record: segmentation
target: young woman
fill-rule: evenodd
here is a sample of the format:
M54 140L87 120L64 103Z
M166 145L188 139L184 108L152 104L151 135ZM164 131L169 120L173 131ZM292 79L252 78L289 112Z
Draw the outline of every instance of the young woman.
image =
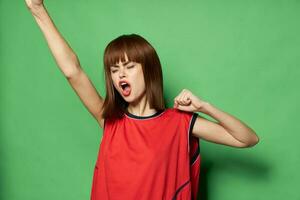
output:
M233 116L217 108L210 103L203 100L187 89L183 89L174 100L174 108L166 108L163 96L163 79L161 65L155 50L147 40L136 34L122 35L110 42L105 49L104 56L104 61L106 88L106 95L105 100L100 96L81 67L77 56L69 46L58 31L47 12L42 0L25 0L26 4L43 33L46 40L59 68L63 73L70 84L85 106L104 130L94 171L91 195L91 200L115 200L120 199L131 200L135 199L140 200L168 200L175 199L180 200L197 199L200 164L199 138L216 143L240 148L251 147L258 143L259 139L255 132L249 127ZM217 123L208 120L198 115L197 112L202 112L216 119Z

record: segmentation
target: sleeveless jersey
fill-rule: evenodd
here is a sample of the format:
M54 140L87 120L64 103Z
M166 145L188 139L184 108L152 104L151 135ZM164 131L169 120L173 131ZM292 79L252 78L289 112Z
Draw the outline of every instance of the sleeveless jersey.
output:
M105 119L104 129L96 163L94 169L90 200L196 200L198 191L200 170L200 153L199 138L192 136L192 129L198 114L193 112L187 112L179 110L175 108L167 108L149 116L137 116L130 113L126 112L122 118L114 120Z

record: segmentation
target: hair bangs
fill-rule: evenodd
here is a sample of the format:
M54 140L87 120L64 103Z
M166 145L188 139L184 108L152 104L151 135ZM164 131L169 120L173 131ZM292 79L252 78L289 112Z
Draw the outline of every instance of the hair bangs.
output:
M140 45L139 44L137 40L132 40L129 44L128 42L128 38L122 37L117 38L109 43L105 50L104 55L104 66L109 70L111 66L115 65L117 63L121 60L121 62L125 62L125 52L127 56L129 61L138 62L144 65L145 60L144 55L141 51L138 51Z

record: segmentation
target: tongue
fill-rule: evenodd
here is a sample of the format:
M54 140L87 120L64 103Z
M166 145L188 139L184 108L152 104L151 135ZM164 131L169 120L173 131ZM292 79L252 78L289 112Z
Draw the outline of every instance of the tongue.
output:
M128 96L130 94L131 90L132 89L128 86L127 85L123 91L122 89L122 92L124 96Z

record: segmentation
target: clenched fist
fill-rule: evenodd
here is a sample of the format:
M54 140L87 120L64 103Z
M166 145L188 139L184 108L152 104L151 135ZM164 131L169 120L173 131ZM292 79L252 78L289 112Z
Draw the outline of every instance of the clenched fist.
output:
M174 100L174 105L173 107L178 109L181 110L191 112L206 112L206 107L209 103L203 100L196 96L190 91L186 89L183 89L180 93Z

